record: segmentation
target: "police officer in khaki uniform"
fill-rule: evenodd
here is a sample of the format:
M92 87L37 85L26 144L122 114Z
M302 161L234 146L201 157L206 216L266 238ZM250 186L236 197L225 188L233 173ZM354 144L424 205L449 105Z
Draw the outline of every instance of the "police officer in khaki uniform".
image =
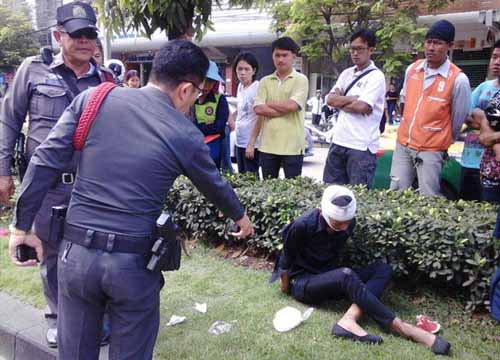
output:
M29 160L40 143L44 141L50 131L65 109L76 95L87 88L96 86L104 81L113 81L113 75L103 67L99 67L92 58L96 48L97 30L95 12L88 4L81 2L72 2L57 8L57 27L53 34L61 49L60 53L52 58L50 53L45 56L36 56L27 58L18 69L12 85L6 95L0 114L0 203L9 205L9 198L14 193L15 187L11 174L11 166L15 143L21 131L27 114L29 115L29 123L26 146L26 155ZM69 203L75 170L75 160L59 176L57 182L47 194L34 223L35 231L42 241L45 256L41 264L41 274L45 296L49 307L47 340L50 346L57 347L57 332L56 327L58 290L57 281L57 255L60 243L49 243L48 238L51 207Z

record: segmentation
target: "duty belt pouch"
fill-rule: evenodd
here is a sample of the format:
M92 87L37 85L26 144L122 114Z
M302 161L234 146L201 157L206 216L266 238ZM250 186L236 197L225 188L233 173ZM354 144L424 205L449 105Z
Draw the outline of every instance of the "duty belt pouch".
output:
M49 231L49 242L55 244L59 244L62 240L64 233L64 227L67 210L67 205L61 205L52 207Z
M155 241L151 250L151 256L146 268L151 271L172 271L180 269L181 257L181 245L176 235L177 226L172 221L171 215L165 212L160 215L157 221L157 229L158 237L156 241Z

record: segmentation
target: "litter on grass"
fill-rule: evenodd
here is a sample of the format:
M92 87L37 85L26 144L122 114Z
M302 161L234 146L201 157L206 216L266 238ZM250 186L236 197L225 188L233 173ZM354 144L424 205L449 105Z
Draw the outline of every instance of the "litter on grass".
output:
M195 306L194 306L197 311L204 314L207 312L207 304L205 303L195 303Z
M288 306L281 309L275 314L273 321L274 328L279 332L285 332L289 331L293 329L309 318L314 310L314 308L308 308L303 314L297 309L293 307Z
M166 325L167 326L173 326L181 323L185 321L187 317L183 316L172 315L169 321Z
M221 334L230 332L232 327L232 324L227 323L223 321L215 321L211 326L208 331L210 333L214 335L219 335Z

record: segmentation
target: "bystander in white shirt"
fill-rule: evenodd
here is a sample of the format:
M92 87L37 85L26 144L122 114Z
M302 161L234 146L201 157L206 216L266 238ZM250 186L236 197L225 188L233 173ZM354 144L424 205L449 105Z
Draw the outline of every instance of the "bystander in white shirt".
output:
M369 66L360 71L356 71L356 66L351 67L343 71L331 91L334 92L337 88L346 96L359 96L358 100L367 103L372 109L371 115L366 115L355 113L351 113L341 110L332 131L332 142L345 147L362 151L368 150L372 153L376 153L379 147L380 132L379 128L384 109L386 89L385 76L375 65L371 60ZM347 94L344 93L349 84L357 77L370 69L375 69L361 79L351 88Z
M245 89L241 83L238 85L237 96L237 108L236 131L236 146L242 148L246 148L250 140L254 128L257 121L257 116L253 109L254 102L256 95L259 81L255 81ZM259 136L255 143L255 148L259 148Z
M321 110L324 103L323 99L320 97L321 98L317 98L316 96L311 98L307 101L307 105L312 107L311 112L312 114L317 115L321 115Z

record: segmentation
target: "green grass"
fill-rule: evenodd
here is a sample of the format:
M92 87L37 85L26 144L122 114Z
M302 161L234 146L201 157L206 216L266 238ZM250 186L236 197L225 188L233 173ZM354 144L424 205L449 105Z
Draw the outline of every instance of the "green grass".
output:
M434 359L435 355L423 347L398 337L382 333L372 320L366 319L362 324L369 331L383 336L385 342L380 346L369 346L333 338L330 334L331 326L349 306L347 302L330 303L315 310L310 318L304 324L290 332L282 334L273 329L272 320L276 311L289 304L305 311L307 307L280 293L277 284L271 285L267 283L269 273L233 265L231 261L220 258L215 251L198 245L189 259L184 256L181 271L165 273L166 284L161 293L161 325L156 347L156 359L328 359ZM500 342L491 335L500 335L500 326L496 325L486 317L475 319L463 311L463 304L455 300L439 296L427 290L409 291L390 289L382 300L402 318L412 321L418 313L425 313L439 319L444 329L442 335L452 343L453 357L457 359L499 359ZM0 288L38 307L44 306L37 269L17 269L8 262L5 237L1 241L0 272ZM208 333L209 326L219 319L233 324L231 332L216 336ZM186 322L172 327L165 326L172 314L187 316ZM206 315L194 311L194 302L205 302L209 305Z

